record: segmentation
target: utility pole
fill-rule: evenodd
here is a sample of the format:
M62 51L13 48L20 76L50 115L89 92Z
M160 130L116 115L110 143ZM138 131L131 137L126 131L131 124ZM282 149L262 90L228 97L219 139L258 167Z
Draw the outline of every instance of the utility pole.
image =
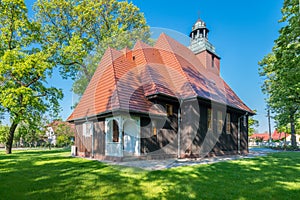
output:
M270 110L268 106L267 116L268 118L269 134L269 143L271 143L272 142L271 129L270 115Z

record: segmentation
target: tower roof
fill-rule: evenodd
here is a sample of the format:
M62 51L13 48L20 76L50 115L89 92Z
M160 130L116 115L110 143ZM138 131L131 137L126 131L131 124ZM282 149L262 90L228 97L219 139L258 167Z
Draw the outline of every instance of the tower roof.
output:
M202 20L199 18L198 19L195 23L192 28L192 31L199 29L206 28L206 23Z

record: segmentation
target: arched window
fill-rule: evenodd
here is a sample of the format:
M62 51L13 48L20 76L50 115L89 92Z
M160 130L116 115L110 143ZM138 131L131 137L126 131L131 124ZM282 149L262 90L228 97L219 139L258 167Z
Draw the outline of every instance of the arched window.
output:
M118 122L115 120L113 120L113 136L112 141L115 142L119 142L119 129Z

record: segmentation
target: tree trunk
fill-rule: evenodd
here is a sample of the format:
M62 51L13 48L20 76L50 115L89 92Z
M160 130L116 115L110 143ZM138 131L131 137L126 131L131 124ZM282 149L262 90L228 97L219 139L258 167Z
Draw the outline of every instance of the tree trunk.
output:
M88 82L90 82L92 78L92 77L88 71L87 66L85 65L81 65L81 69L82 68L85 75L88 80Z
M284 150L286 150L286 130L284 133Z
M292 115L290 115L291 132L291 141L292 147L297 148L296 136L295 133L295 127L294 116Z
M8 139L6 143L6 154L11 154L12 152L12 147L14 135L16 129L18 125L18 122L14 121L13 122L10 127L9 131L9 135Z

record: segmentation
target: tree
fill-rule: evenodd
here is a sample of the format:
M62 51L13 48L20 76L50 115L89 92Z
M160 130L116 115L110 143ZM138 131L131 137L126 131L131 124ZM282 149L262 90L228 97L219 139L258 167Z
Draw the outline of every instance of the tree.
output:
M132 47L138 38L146 43L149 39L150 35L148 26L143 15L135 5L126 1L108 0L97 0L93 1L87 0L38 0L35 4L34 8L37 13L37 18L43 27L43 47L50 48L55 52L51 59L56 65L60 67L60 71L64 78L72 77L75 81L73 85L73 91L77 94L82 95L87 85L91 79L101 58L108 46L119 49L126 47Z
M8 138L6 142L6 153L10 154L12 151L12 145L15 132L20 122L24 121L31 124L44 113L50 111L59 112L59 104L58 100L63 97L61 90L51 87L47 87L46 79L51 74L53 67L49 59L53 50L44 48L44 49L39 48L40 36L39 38L40 25L28 19L26 6L23 0L1 0L0 3L0 110L7 112L10 117L11 123L9 130Z
M42 126L43 121L41 120L36 119L36 121L35 122L27 123L23 123L25 122L20 123L18 128L16 132L16 136L17 138L16 143L17 141L19 142L21 138L23 139L25 143L29 144L30 148L31 147L34 145L36 147L38 143L38 141L43 139L44 135L44 132L42 131L43 125Z
M262 88L264 93L268 95L267 102L270 108L275 115L275 119L280 126L290 123L290 127L292 136L292 146L296 147L297 146L295 134L295 120L299 118L300 96L300 60L299 56L300 52L300 37L299 18L300 20L299 4L298 0L285 0L282 10L282 19L279 21L285 25L279 31L280 34L277 40L275 40L275 45L273 48L271 53L264 57L262 61L259 62L260 68L260 75L265 78Z
M59 146L67 146L71 145L73 140L74 140L74 134L75 136L74 128L72 128L72 125L67 122L57 121L55 129L55 133L58 147Z
M289 126L290 128L290 123L284 125L276 124L277 129L282 132L289 133L290 135L291 131L290 129ZM300 119L299 117L296 121L295 119L295 132L296 134L300 134Z
M255 131L255 127L256 129L259 125L259 121L253 118L255 117L251 116L250 116L248 120L249 128L248 132L249 134L250 137ZM254 110L253 109L254 113L255 113L258 111Z
M5 144L7 142L9 131L9 126L5 125L0 125L0 144Z

